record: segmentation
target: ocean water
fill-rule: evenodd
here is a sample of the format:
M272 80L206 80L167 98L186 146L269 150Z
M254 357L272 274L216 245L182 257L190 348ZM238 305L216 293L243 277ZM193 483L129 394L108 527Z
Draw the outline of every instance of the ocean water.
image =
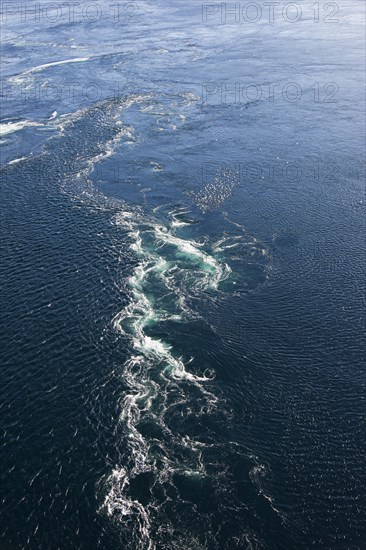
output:
M364 46L365 4L360 0L268 4L262 1L232 4L168 1L49 3L42 1L2 4L1 187L1 479L0 549L260 550L297 549L361 550L366 547L365 339Z

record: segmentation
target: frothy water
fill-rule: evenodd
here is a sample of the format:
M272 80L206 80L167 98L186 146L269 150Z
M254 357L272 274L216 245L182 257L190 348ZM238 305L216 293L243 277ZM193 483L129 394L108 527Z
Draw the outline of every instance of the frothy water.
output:
M286 21L281 6L274 7L274 21L263 4L261 20L237 22L232 9L223 22L224 8L202 20L202 5L139 0L136 17L115 19L114 6L101 2L101 20L76 5L77 21L61 16L42 0L33 14L31 6L4 6L3 83L1 91L2 217L5 251L2 258L2 352L5 358L0 392L1 430L5 437L1 462L4 483L0 535L3 548L42 548L194 550L363 548L365 539L364 398L364 216L363 153L364 121L361 59L364 51L362 1L337 1L337 7L303 0L300 21ZM291 89L300 91L296 102L292 99Z
M27 120L23 121L11 122L6 122L2 124L0 124L0 138L3 136L16 132L28 127L37 126L42 126L42 124L32 121L28 121Z
M55 117L48 123L57 127L58 133L46 143L43 154L53 162L58 161L55 171L59 176L60 191L72 202L83 200L85 205L104 214L110 212L111 222L120 232L128 246L134 266L129 276L117 282L123 296L128 298L127 304L113 317L111 324L122 344L128 348L128 357L120 368L119 374L125 388L118 401L118 414L114 435L119 459L114 468L98 482L99 513L118 525L126 548L154 548L166 539L172 547L201 543L189 533L189 522L183 519L180 535L171 519L172 493L182 506L184 501L177 488L180 483L212 485L216 500L225 486L220 476L216 481L212 474L212 466L203 455L221 447L210 435L215 417L229 421L231 413L215 382L215 372L211 366L202 365L178 337L183 327L196 332L197 326L207 324L197 307L202 300L214 306L218 298L224 296L228 286L237 276L226 259L235 260L236 248L244 246L262 255L262 249L256 241L243 235L224 235L215 239L196 239L193 234L199 222L187 206L143 208L105 197L92 183L98 164L114 157L116 151L133 137L136 129L122 122L128 107L139 105L144 109L151 99L150 95L137 95L60 117ZM212 522L207 513L197 511L197 516L208 525ZM80 158L76 145L81 142L85 154ZM141 496L141 486L148 485L148 495ZM211 524L206 537L215 540ZM195 430L188 425L194 416ZM197 425L201 425L201 435L196 435Z
M179 212L172 211L170 227L155 221L148 221L137 212L124 211L116 216L115 223L127 230L131 242L130 249L137 255L138 263L128 281L131 302L113 319L114 328L129 339L131 344L131 357L125 362L122 375L129 389L120 404L120 422L124 427L124 442L129 452L128 463L119 465L106 480L107 493L103 506L110 516L118 517L120 522L129 522L134 532L133 540L138 541L141 548L156 548L150 536L151 525L156 519L156 511L160 506L164 509L164 503L153 494L145 506L129 495L129 485L143 473L152 473L154 486L173 486L173 476L180 474L192 476L206 476L205 466L201 459L200 446L186 435L173 432L165 420L173 401L185 403L187 408L191 406L190 384L200 393L201 410L199 414L209 414L218 404L218 399L207 385L212 379L213 373L196 374L189 368L192 360L185 362L173 346L159 338L150 335L153 328L165 322L188 323L197 316L188 305L191 296L218 289L220 283L230 275L230 268L223 260L203 250L203 246L195 241L177 236L176 232L181 224L177 220ZM139 426L148 422L152 434L159 430L165 437L151 437L141 434ZM183 463L180 455L187 455Z

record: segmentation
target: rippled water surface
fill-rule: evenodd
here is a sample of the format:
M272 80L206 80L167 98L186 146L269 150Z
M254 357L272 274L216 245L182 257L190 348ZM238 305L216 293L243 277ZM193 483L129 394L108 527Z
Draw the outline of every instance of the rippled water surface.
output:
M1 158L2 162L1 214L2 246L0 423L2 432L0 548L59 549L294 549L309 548L339 550L366 548L364 315L365 297L364 95L363 76L364 2L280 4L272 14L262 1L257 19L244 2L235 16L219 4L159 2L86 3L67 8L42 2L3 6Z

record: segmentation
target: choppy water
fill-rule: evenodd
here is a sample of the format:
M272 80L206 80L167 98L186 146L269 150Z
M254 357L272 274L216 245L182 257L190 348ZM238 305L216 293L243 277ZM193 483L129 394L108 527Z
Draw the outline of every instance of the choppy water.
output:
M242 6L236 22L228 11L226 23L218 4L169 3L83 4L71 10L44 3L3 7L2 108L2 263L1 505L0 548L259 549L305 548L362 549L366 541L364 315L365 299L363 45L364 5L356 0L329 4L301 2L301 18L293 23L294 11L274 11L272 20L264 4L257 22Z

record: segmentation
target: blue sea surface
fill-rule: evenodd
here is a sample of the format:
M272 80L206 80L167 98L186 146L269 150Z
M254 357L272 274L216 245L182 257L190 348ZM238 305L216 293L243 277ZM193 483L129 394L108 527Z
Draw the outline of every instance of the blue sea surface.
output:
M0 387L1 473L0 550L28 549L233 550L363 550L366 544L365 329L365 125L364 48L365 3L361 0L277 2L204 3L174 0L160 1L56 3L2 3L1 112L1 383Z

